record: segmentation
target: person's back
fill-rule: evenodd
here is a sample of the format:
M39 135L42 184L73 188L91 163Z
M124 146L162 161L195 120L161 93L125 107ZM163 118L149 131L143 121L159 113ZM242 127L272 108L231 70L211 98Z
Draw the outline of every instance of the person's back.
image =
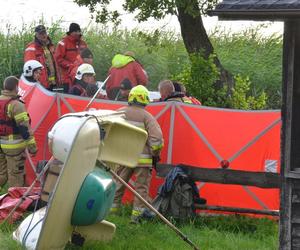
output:
M0 150L0 186L2 186L8 181L8 186L24 186L25 182L24 178L25 174L24 162L26 158L24 151L26 147L31 154L35 155L37 151L37 147L30 125L30 119L24 104L19 99L17 94L18 90L18 79L12 76L5 78L3 86L4 90L1 92L0 101L0 137L1 141Z
M142 85L146 86L148 82L148 77L146 72L143 68L140 63L136 61L136 59L127 52L124 55L120 54L115 55L112 61L112 66L109 71L110 78L108 80L106 85L106 89L107 95L109 99L114 100L119 90L122 81L127 78L131 83L133 87L137 85Z
M150 113L145 110L145 106L149 103L149 91L143 86L139 85L131 89L128 99L129 105L118 110L124 112L126 121L142 129L146 130L148 134L148 138L143 151L139 158L138 165L134 168L129 168L121 165L117 170L118 175L127 182L128 182L133 174L136 176L135 190L145 199L149 199L148 193L151 177L151 169L153 162L153 157L159 157L163 144L163 137L161 129L155 118ZM145 205L140 200L135 197L133 202L132 219L133 222L138 222L140 216L145 208ZM113 205L111 211L115 212L119 209L125 188L118 180L117 182L117 187Z
M162 135L160 127L155 118L147 111L143 108L135 105L130 105L119 109L119 111L123 111L125 114L125 119L130 123L136 126L146 130L148 134L148 139L149 143L146 144L142 153L145 161L147 159L152 159L151 146L157 145L161 145L162 143ZM144 160L140 159L140 163Z

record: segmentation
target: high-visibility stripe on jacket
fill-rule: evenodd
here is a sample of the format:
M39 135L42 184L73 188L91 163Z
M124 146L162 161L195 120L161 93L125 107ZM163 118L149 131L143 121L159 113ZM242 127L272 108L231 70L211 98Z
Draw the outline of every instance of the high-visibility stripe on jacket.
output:
M125 118L129 123L145 130L148 134L148 138L142 153L140 156L138 163L139 166L152 166L152 156L158 156L163 146L163 135L160 127L155 118L141 106L129 105L118 110L125 112Z
M24 149L27 147L30 153L35 153L37 150L36 143L32 131L30 124L30 119L25 107L24 103L18 100L16 93L12 91L3 90L0 97L0 100L5 100L12 99L7 106L7 116L14 121L18 129L18 133L14 133L4 136L0 136L0 144L1 148L6 149Z
M166 98L164 101L175 101L189 104L193 104L193 102L188 97L181 93L174 92L174 94Z
M49 38L50 44L44 47L36 40L28 44L24 52L24 62L26 62L30 60L34 60L38 61L42 64L44 68L42 70L39 82L46 88L48 88L50 84L51 83L56 82L54 83L59 83L60 81L58 72L58 68L54 56L54 51L55 49L53 44L52 44L50 39Z

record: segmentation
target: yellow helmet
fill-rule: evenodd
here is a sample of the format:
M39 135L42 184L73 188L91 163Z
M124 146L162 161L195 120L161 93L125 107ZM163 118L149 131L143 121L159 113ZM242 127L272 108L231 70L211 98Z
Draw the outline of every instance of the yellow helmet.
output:
M143 85L139 85L134 87L130 91L128 99L128 103L139 104L144 106L148 104L150 101L149 96L149 92L146 87L142 86Z

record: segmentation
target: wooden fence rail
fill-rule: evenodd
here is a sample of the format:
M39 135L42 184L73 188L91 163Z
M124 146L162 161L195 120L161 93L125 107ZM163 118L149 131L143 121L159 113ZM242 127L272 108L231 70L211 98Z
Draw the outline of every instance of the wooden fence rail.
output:
M253 172L237 170L225 169L218 169L194 167L188 165L180 164L181 167L186 170L187 175L195 181L210 182L214 183L229 184L243 185L250 186L254 186L262 188L280 188L280 176L278 173L262 172ZM174 165L168 164L157 164L156 170L159 177L165 177Z

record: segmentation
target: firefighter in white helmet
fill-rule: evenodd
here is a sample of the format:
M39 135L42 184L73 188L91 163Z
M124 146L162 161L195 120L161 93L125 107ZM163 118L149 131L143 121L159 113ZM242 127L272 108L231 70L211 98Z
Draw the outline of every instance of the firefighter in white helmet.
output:
M153 163L152 161L153 157L158 157L163 146L163 137L161 129L157 121L150 113L145 110L145 106L149 103L149 93L145 86L139 85L131 89L128 99L128 106L122 108L119 110L125 112L125 119L130 123L140 128L145 129L148 134L148 139L141 155L137 167L133 168L128 168L121 165L117 170L117 174L128 183L132 175L136 175L135 189L141 196L147 200L149 200L148 191L151 178L151 170ZM124 193L125 187L117 180L117 187L113 205L110 212L117 212L121 204L122 197ZM131 218L132 222L137 222L145 208L145 205L140 200L135 197L134 200L132 214Z
M23 74L26 79L31 82L39 82L40 80L41 75L43 67L43 65L39 62L35 60L30 60L26 62L23 67Z
M81 96L88 96L87 93L86 89L89 84L96 84L95 75L96 75L94 69L92 65L85 63L83 64L82 64L78 67L73 85L69 91L70 94Z

